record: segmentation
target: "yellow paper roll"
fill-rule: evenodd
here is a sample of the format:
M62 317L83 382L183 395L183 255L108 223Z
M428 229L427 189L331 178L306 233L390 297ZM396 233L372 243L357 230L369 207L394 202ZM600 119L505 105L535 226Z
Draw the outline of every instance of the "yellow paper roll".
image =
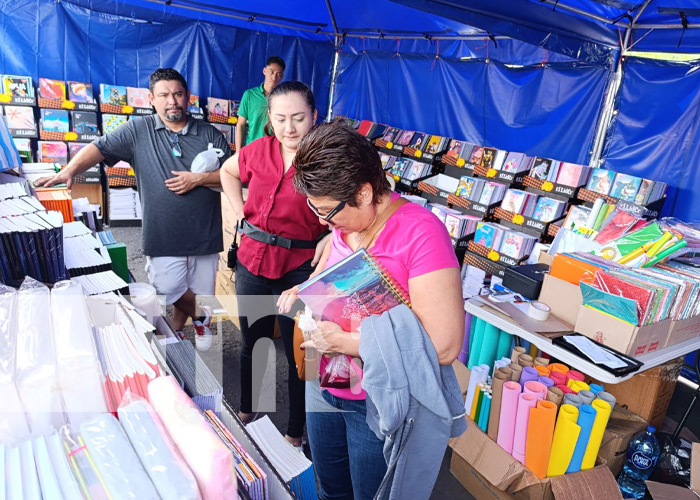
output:
M595 399L592 404L597 412L584 456L581 469L584 470L589 469L595 466L596 457L600 447L605 429L607 425L612 409L609 403L601 399Z
M547 477L562 475L565 473L573 455L577 440L581 429L577 422L579 410L575 406L568 404L563 404L560 408L555 428L550 458L547 470Z
M573 391L578 392L582 390L590 390L590 386L584 382L580 381L573 381L570 387Z
M531 344L529 352L529 354L533 359L538 356L537 355L539 351L539 349L533 344Z

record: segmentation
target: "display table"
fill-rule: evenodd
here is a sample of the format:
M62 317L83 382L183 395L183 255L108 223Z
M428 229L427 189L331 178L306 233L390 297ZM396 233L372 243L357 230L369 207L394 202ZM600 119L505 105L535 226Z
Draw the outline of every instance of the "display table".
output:
M487 322L508 333L521 338L536 346L536 347L575 369L604 383L615 384L625 381L637 374L694 351L700 349L700 336L675 345L636 357L636 359L644 365L638 370L623 376L616 376L584 358L578 356L552 343L550 339L525 329L517 323L491 308L482 299L476 298L465 301L465 311Z

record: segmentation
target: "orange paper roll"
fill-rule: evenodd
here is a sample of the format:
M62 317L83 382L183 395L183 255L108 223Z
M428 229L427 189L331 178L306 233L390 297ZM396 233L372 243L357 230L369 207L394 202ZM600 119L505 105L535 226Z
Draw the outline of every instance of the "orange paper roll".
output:
M512 351L511 356L511 360L513 363L517 363L520 355L525 353L525 348L520 346L515 346Z
M549 376L550 372L550 371L546 366L540 365L535 364L534 368L535 368L540 376Z
M557 407L553 402L540 400L537 404L537 407L530 410L530 416L528 424L526 443L525 464L538 478L542 479L546 477L555 426L557 411Z
M532 367L534 363L533 362L533 357L526 354L521 354L519 357L518 364L522 367Z
M562 475L565 473L573 455L581 428L577 423L579 411L578 408L568 404L564 404L560 407L553 439L550 458L547 470L547 477Z
M548 365L549 368L551 372L555 372L560 373L564 375L566 375L569 370L569 368L565 365L561 363L553 363Z
M511 381L518 382L520 381L520 379L522 372L522 366L518 364L512 363L507 367L512 370Z

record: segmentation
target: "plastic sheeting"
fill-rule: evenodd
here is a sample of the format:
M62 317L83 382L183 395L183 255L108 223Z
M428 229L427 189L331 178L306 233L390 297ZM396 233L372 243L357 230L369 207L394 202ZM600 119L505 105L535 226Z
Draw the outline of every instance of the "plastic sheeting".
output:
M602 67L577 63L553 63L542 66L512 67L493 61L452 59L411 54L383 53L341 54L334 101L334 113L381 122L402 128L444 135L506 150L550 157L569 162L586 163L594 135L608 74Z
M134 22L129 18L92 11L69 3L44 0L0 0L0 31L2 38L0 45L0 73L92 82L94 86L103 83L148 87L148 76L158 67L174 67L184 75L193 94L239 100L245 90L263 82L262 70L268 56L279 55L287 62L286 80L298 79L308 84L314 92L320 116L326 116L333 52L331 42L315 42L302 38L234 28L200 21L176 19L172 24ZM98 2L102 5L118 2Z
M605 153L605 167L613 170L668 183L667 200L661 215L672 215L685 221L700 222L700 210L698 206L698 195L700 188L700 133L698 129L700 109L700 64L673 63L630 58L626 63L619 100L617 118L610 129Z

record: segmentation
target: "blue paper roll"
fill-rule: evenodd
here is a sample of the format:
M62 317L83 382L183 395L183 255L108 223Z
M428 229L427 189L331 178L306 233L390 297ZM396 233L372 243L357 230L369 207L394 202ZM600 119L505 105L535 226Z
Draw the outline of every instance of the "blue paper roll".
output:
M504 331L500 329L497 347L496 355L495 359L509 358L512 350L512 346L513 340L511 335Z
M492 398L488 396L484 395L482 403L479 417L479 421L478 425L483 432L487 432L490 410Z
M483 338L481 346L481 351L479 355L479 360L477 364L488 364L491 372L493 369L494 362L496 358L497 349L500 330L492 324L486 322L484 327Z
M590 384L590 390L593 394L597 394L599 392L604 391L604 387L602 385L598 384Z
M475 317L473 323L476 322L471 348L469 354L468 364L468 368L471 369L476 365L480 364L478 361L480 356L481 348L483 340L484 329L487 324L484 320Z
M474 339L475 335L475 331L478 318L473 317L471 314L467 313L465 317L465 323L468 316L469 320L469 351L467 352L471 352Z
M579 414L577 423L581 428L574 452L572 458L566 471L566 473L577 472L581 469L582 462L584 457L595 418L597 413L595 408L589 404L578 406Z

